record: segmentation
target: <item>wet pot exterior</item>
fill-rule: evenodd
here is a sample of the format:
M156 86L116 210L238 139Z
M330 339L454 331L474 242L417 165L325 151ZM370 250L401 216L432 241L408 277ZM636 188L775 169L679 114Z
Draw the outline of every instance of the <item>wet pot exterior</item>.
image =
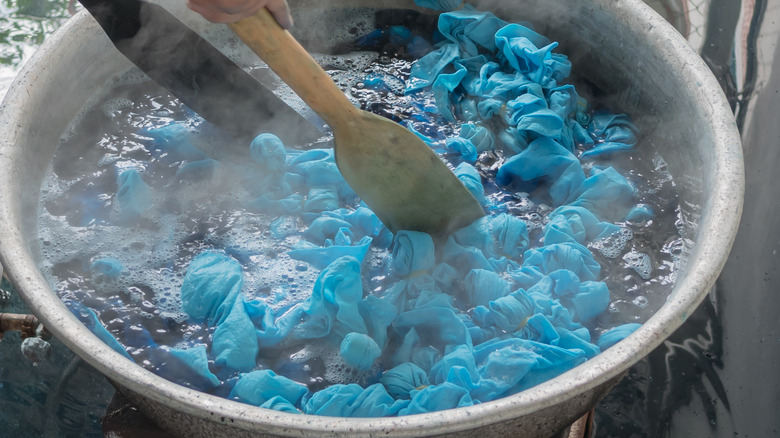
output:
M549 437L567 426L592 407L631 365L645 356L671 334L706 296L725 262L735 236L742 206L744 181L740 140L730 108L711 72L678 33L640 0L490 0L473 2L478 8L491 10L506 20L532 22L540 33L560 42L559 52L569 55L576 71L607 92L622 110L642 119L643 132L659 148L680 188L685 240L690 243L676 285L665 305L635 333L590 361L558 377L516 395L480 405L433 413L394 418L338 418L288 414L259 408L180 387L145 370L106 346L71 314L52 291L38 269L36 224L38 188L64 130L105 81L131 68L85 12L73 18L50 39L28 63L8 92L0 113L0 263L30 308L61 341L112 381L162 427L176 435L192 437L242 436L499 436ZM350 18L348 12L353 7L415 7L412 1L289 0L296 19L295 35L312 46ZM184 8L184 1L165 0L164 5L218 45L235 47L229 53L240 62L252 62L252 54L240 48L224 26L207 23Z

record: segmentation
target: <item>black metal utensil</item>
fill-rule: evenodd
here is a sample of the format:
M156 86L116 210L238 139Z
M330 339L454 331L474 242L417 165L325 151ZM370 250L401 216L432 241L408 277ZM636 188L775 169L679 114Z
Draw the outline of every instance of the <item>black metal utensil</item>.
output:
M324 135L312 123L290 107L248 73L161 6L138 0L78 0L97 21L119 51L152 79L209 122L238 138L252 138L262 132L275 133L285 144L298 145L312 142Z

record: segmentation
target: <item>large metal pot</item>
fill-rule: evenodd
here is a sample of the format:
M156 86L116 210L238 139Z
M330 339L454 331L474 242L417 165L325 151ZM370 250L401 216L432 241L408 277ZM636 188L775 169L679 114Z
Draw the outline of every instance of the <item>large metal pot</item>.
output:
M679 326L707 294L723 265L737 230L743 199L743 167L739 135L728 104L709 69L674 29L640 0L474 0L478 8L492 10L506 20L531 22L542 33L560 42L560 50L571 57L575 70L608 93L619 108L641 120L642 129L665 157L680 189L686 241L691 242L684 255L686 263L666 304L636 332L604 353L565 374L514 396L470 407L409 417L365 419L305 416L269 411L180 387L124 359L98 339L65 308L36 268L38 257L36 231L37 191L63 130L103 82L130 68L89 16L83 13L73 18L46 43L20 73L4 101L0 114L0 261L31 309L59 339L112 381L162 427L181 436L366 436L370 435L411 436L436 435L485 436L511 435L547 437L557 433L593 406L632 364L644 357ZM296 15L296 32L303 41L318 42L336 26L343 28L351 19L344 11L354 7L414 7L412 0L290 0ZM223 26L211 25L183 9L183 0L168 1L167 7L219 44L235 44ZM232 54L240 59L252 55L240 49Z

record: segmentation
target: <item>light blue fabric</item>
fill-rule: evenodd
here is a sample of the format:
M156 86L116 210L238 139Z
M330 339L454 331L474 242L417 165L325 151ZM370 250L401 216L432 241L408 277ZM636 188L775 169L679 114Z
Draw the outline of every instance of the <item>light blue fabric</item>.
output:
M151 190L135 169L129 169L122 172L118 178L118 188L116 194L116 198L119 204L119 209L120 221L124 223L131 222L139 218L150 206L152 201Z
M129 359L134 360L127 352L125 348L102 324L93 310L80 303L69 303L71 312L78 317L86 326L92 332L102 341L113 349Z
M653 209L649 205L643 204L639 204L631 208L631 209L626 216L627 221L636 223L645 222L651 220L655 218L655 213Z
M481 269L473 269L466 275L464 287L467 299L471 306L487 305L490 302L505 296L509 292L511 285L497 273L492 271Z
M125 269L122 263L118 259L111 257L102 257L92 261L90 265L90 269L93 275L107 280L117 280L121 274Z
M280 139L275 135L268 133L262 133L255 137L250 145L250 154L253 160L261 166L266 171L272 174L277 175L282 173L286 166L286 150Z
M433 269L435 264L434 243L430 235L421 232L401 230L395 236L392 252L392 271L398 278L404 278L417 273Z
M322 269L339 259L343 257L350 257L362 263L370 247L372 240L368 235L353 244L346 231L340 229L332 241L326 240L325 245L320 246L305 242L298 243L288 254L291 258L309 263L317 269Z
M258 350L258 341L255 326L247 313L243 296L239 296L234 302L229 314L225 320L217 325L212 337L211 355L215 356L214 362L217 367L227 367L232 370L247 371L252 370L256 365Z
M463 160L470 163L474 163L477 159L479 154L483 152L495 149L495 142L492 135L488 129L483 126L477 126L472 123L466 123L461 126L460 136L447 138L445 143L447 149L460 154Z
M192 320L199 323L205 322L212 327L221 324L228 316L241 290L243 283L243 278L241 266L237 261L221 253L210 251L197 255L190 263L182 284L181 291L182 307Z
M454 172L458 178L480 204L485 204L486 201L484 188L482 183L482 179L478 171L471 165L465 162L458 165Z
M369 371L381 354L381 350L378 344L371 337L366 334L353 332L347 334L342 341L340 347L340 355L346 364L360 371Z
M609 330L601 335L596 342L596 345L603 351L611 347L632 333L641 326L641 324L635 323L627 323Z
M411 393L411 400L405 409L400 410L399 415L409 415L426 413L461 407L471 406L475 403L468 391L464 388L452 383L446 382L439 385L427 386L420 390L413 390Z
M524 290L520 289L506 296L502 297L490 302L486 305L478 306L473 310L473 320L479 325L483 327L496 327L505 332L512 333L517 331L523 328L527 321L534 313L534 304L526 294Z
M306 386L282 376L277 375L273 370L257 370L240 376L229 396L231 398L250 404L260 406L278 397L287 403L280 403L285 408L287 408L287 404L297 409L301 407L303 397L310 393ZM279 404L282 400L274 400L274 405Z
M637 139L637 128L626 114L599 113L592 116L590 124L588 126L588 131L596 144L591 148L582 153L582 158L593 158L630 150L636 145Z
M397 400L389 395L382 384L376 383L364 389L360 385L354 384L345 385L341 384L331 386L315 393L305 402L304 413L316 415L352 417L374 417L395 416L409 404L409 400Z
M461 319L456 315L452 309L442 308L422 308L408 311L400 314L394 322L392 327L399 335L403 336L412 328L426 340L427 344L442 349L448 345L470 344L471 342L468 330Z
M345 256L335 260L321 272L315 283L310 300L305 310L307 317L294 331L296 338L320 338L334 333L342 340L348 333L353 332L366 334L368 330L358 310L358 303L363 297L360 263L355 257Z
M208 366L208 358L205 344L197 344L185 349L162 347L151 349L150 360L160 376L181 385L205 391L210 390L218 386L220 382L216 375L211 372Z
M415 0L415 2L418 6L442 11L448 11L460 8L463 4L463 0Z
M599 221L597 217L589 210L583 207L567 206L561 206L548 215L549 221L544 228L544 239L546 244L550 244L568 242L575 242L583 245L598 240L606 238L620 231L620 227L612 223Z
M385 387L388 393L396 399L411 399L411 391L422 389L430 384L427 373L423 369L411 362L405 362L384 372L379 380Z

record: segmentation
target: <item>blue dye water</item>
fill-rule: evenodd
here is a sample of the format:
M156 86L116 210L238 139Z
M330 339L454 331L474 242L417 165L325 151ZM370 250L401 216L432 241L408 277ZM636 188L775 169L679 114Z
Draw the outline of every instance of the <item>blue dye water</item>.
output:
M66 134L42 190L40 234L45 271L58 294L77 314L88 315L80 306L91 308L107 331L117 339L134 360L165 376L171 372L158 367L157 346L191 349L196 344L211 345L214 328L189 317L182 309L181 287L191 261L205 250L218 249L241 263L244 297L261 301L279 314L308 299L320 272L332 259L324 263L294 256L306 242L307 214L320 214L318 208L299 216L277 201L264 201L261 209L252 208L263 182L262 170L244 166L247 145L235 143L167 95L148 84L139 84L133 74L121 79ZM671 287L682 241L678 233L675 187L661 157L646 143L630 153L582 162L588 172L608 164L623 173L636 187L641 204L657 214L617 223L613 235L587 241L603 269L601 277L613 292L608 311L597 317L582 318L594 342L601 333L625 323L645 321L663 302ZM403 89L413 62L399 57L365 53L324 58L325 67L362 107L399 121L410 120L409 127L421 134L456 168L465 158L445 144L462 130L460 122L448 122L438 114L436 101L427 91L406 96ZM392 339L379 364L367 364L361 371L336 348L287 339L279 348L259 355L258 369L270 369L307 386L312 392L354 381L368 386L395 363L389 354L401 345L402 338ZM480 152L474 168L493 214L509 213L522 220L533 248L542 244L543 232L553 209L543 190L509 192L493 182L509 157L498 148ZM388 234L376 229L373 244L363 262L363 289L381 298L401 277L392 278ZM458 286L449 289L464 316L471 311ZM358 204L339 189L338 206L354 209ZM228 386L234 381L238 370L215 371ZM307 153L287 150L295 161ZM117 183L127 187L115 195ZM195 382L182 380L183 384L203 387ZM558 373L579 362L560 366ZM503 272L504 281L513 279Z

